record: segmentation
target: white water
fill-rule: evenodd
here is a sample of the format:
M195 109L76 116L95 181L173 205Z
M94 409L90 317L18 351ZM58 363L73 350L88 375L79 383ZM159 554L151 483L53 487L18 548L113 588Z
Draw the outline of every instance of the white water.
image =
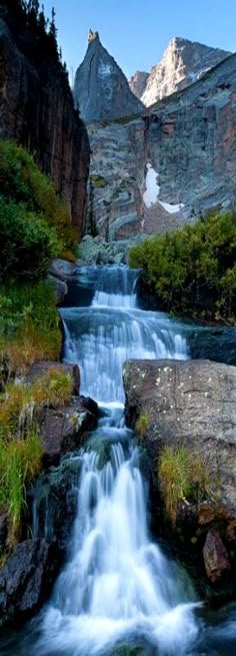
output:
M188 588L181 569L166 558L157 544L151 541L148 533L146 489L139 466L139 452L124 424L121 402L123 398L121 375L122 362L128 357L177 357L187 357L185 342L177 331L178 326L157 314L133 309L134 279L130 295L131 309L121 309L122 301L128 307L127 271L119 271L119 279L124 282L116 295L113 285L109 296L106 272L98 269L100 279L92 308L74 308L62 311L66 333L65 360L80 362L83 392L105 402L111 402L109 412L101 421L96 436L105 439L110 447L110 460L100 468L98 453L86 451L80 455L82 469L78 497L78 513L74 529L72 547L67 563L58 580L52 600L43 616L42 633L36 653L44 656L48 654L68 656L111 655L115 645L128 642L149 646L157 655L190 654L198 632L194 614L194 598L189 599ZM109 308L96 308L105 299Z

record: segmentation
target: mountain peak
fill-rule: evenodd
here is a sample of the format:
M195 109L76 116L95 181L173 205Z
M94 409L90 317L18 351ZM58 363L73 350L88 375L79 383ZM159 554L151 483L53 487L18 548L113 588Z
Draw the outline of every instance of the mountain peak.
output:
M149 75L146 80L144 91L140 79L140 74L136 73L130 80L130 87L135 94L147 107L150 106L162 98L187 87L201 77L202 74L219 63L232 53L207 46L198 42L193 42L185 38L177 36L173 36L167 45L160 63L152 67Z
M96 40L99 41L100 41L99 34L97 31L93 31L90 27L88 34L88 42L90 43Z
M80 112L83 119L88 122L106 120L110 120L136 114L142 113L144 108L142 104L131 91L127 80L124 74L114 59L103 46L99 37L98 32L93 32L90 28L88 36L88 48L84 59L82 63L76 71L74 89L74 98L75 106Z

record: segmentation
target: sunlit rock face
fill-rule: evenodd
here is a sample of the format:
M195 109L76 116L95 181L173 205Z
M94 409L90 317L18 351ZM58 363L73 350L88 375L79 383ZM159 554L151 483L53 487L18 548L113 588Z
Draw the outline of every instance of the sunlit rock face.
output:
M79 110L82 118L87 122L102 120L109 120L142 113L143 109L143 105L133 94L130 89L126 78L114 59L101 44L98 33L90 31L88 47L84 60L76 72L74 87L74 95L75 105Z
M138 71L133 75L129 82L130 87L137 97L148 107L155 103L156 101L185 88L197 80L208 70L215 66L232 53L216 48L209 47L200 43L177 37L173 37L167 47L160 62L156 65L152 67L149 75Z

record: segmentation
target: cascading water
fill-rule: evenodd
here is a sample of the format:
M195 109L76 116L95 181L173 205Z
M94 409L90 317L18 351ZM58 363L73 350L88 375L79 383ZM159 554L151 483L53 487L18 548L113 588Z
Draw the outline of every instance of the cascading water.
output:
M108 461L100 467L99 452L86 451L80 455L82 469L78 497L78 516L75 524L72 549L67 563L58 580L52 601L44 615L42 627L43 633L38 645L38 654L70 654L74 656L87 656L91 654L112 654L114 645L132 642L149 645L160 654L184 653L197 636L197 625L193 617L194 604L189 601L186 583L183 582L180 569L166 559L157 545L150 541L147 528L147 513L145 487L139 467L139 452L124 424L123 409L122 365L127 358L187 357L186 343L178 331L178 327L165 316L141 311L136 308L135 282L136 274L124 268L98 268L96 291L90 308L66 308L61 311L65 332L65 361L78 362L81 370L82 392L93 397L106 407L106 416L101 420L97 436L108 441L110 454Z
M0 637L0 656L113 656L133 654L143 656L235 656L236 642L236 609L235 604L216 613L198 609L188 578L180 567L168 559L160 548L150 540L147 524L147 489L142 473L142 456L136 446L133 434L124 425L123 410L122 363L128 358L188 357L185 334L188 340L193 327L175 321L163 313L143 312L137 308L135 289L137 274L121 267L81 267L69 298L73 307L63 308L61 314L65 331L64 355L66 361L79 363L82 377L82 391L99 400L104 412L96 432L92 435L86 450L62 463L74 472L73 486L78 490L78 509L67 562L56 584L51 601L36 619L20 632L7 632ZM202 345L205 340L219 356L235 341L235 333L221 337L216 345L217 336L202 328L194 326L195 348L200 334ZM45 537L51 536L50 513L45 513ZM37 532L37 507L35 506L34 531Z

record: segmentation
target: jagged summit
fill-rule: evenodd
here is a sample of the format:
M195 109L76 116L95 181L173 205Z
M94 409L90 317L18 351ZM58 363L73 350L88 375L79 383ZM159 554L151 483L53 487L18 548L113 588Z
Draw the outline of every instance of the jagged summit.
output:
M150 106L160 99L175 92L185 88L201 77L202 74L219 63L232 53L220 49L209 47L203 44L191 41L182 37L173 36L168 45L159 64L153 66L149 74L146 79L145 90L139 80L143 78L144 74L137 72L133 75L129 83L133 92L146 106Z
M77 70L75 77L74 90L74 99L75 105L79 110L82 118L87 122L97 121L106 119L110 120L136 114L140 114L143 110L143 106L140 100L136 98L130 89L128 82L124 74L114 59L103 46L100 40L98 32L93 32L90 28L88 36L88 47L84 60Z

